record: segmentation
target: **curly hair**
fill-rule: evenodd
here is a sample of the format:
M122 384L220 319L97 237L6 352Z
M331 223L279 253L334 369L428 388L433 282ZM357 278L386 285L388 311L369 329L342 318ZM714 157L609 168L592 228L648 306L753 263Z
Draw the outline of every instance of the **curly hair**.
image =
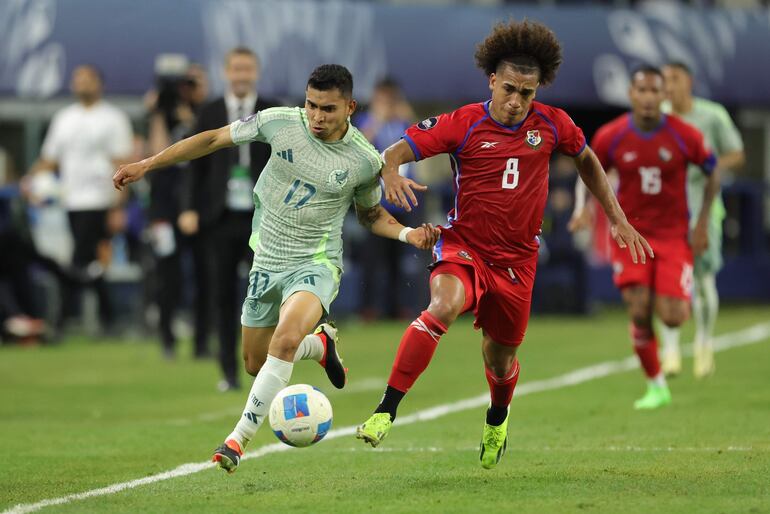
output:
M561 46L552 30L540 23L526 20L519 22L512 20L496 24L487 38L477 46L475 56L476 64L488 75L497 72L499 66L504 63L512 65L524 73L531 73L536 69L539 73L539 81L541 85L546 85L552 82L556 76L556 72L562 62L562 55Z

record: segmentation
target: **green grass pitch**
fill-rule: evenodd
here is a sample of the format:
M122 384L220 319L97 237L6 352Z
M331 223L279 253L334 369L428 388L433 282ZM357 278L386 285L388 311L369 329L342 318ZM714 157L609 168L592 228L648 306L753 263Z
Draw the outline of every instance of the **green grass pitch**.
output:
M394 428L381 449L373 450L348 434L324 441L308 449L291 449L245 460L236 474L229 476L213 468L120 491L41 508L41 512L178 512L483 513L533 513L566 512L641 513L770 512L770 338L717 353L717 375L698 383L692 377L688 358L684 374L670 381L675 403L661 411L639 413L630 408L645 387L639 369L513 397L508 452L498 467L490 472L479 467L477 451L485 407L481 406ZM196 362L184 355L172 363L162 360L159 345L148 342L89 342L72 340L55 347L29 348L1 347L0 356L0 511L159 474L187 463L204 463L237 420L247 392L220 394L214 388L219 375L213 361ZM521 352L521 387L602 362L623 360L631 354L624 313L612 310L589 318L533 317ZM369 325L341 323L342 354L350 370L348 391L331 390L320 367L308 362L297 364L292 382L315 384L327 393L334 407L334 429L355 425L366 419L379 399L405 322ZM399 416L477 396L487 391L480 354L480 336L464 318L442 339L434 361L404 401ZM769 307L724 308L717 326L718 334L731 334L770 320ZM252 451L278 441L264 427L248 449ZM691 341L692 323L687 324L682 341Z

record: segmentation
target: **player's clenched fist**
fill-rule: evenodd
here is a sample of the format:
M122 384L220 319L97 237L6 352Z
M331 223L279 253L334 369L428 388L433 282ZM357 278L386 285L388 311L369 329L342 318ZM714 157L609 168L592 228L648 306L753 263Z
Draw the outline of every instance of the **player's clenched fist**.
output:
M436 244L440 235L440 230L429 223L425 224L409 232L406 237L408 242L419 249L425 250L430 249Z
M144 161L137 162L121 166L117 170L113 177L113 183L115 188L122 191L126 185L139 180L147 173L148 169Z

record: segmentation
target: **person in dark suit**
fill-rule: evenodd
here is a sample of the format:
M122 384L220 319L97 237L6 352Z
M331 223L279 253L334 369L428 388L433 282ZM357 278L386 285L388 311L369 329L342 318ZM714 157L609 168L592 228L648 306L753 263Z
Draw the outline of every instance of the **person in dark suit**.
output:
M191 209L180 214L180 228L187 233L197 232L211 251L213 267L212 273L216 314L218 318L219 358L223 374L219 387L223 391L239 388L236 346L240 315L239 308L245 295L245 289L238 289L238 266L250 266L253 255L248 243L251 232L251 219L253 211L252 191L261 171L270 157L270 147L262 143L253 143L220 151L191 162ZM198 118L195 133L220 127L277 104L257 96L256 87L260 72L260 61L251 49L237 46L227 54L224 67L227 89L224 95L203 107Z

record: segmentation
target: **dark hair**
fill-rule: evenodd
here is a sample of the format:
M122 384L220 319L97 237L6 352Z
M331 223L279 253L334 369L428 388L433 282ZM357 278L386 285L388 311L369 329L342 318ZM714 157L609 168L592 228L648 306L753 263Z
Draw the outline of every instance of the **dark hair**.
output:
M374 89L388 89L398 91L402 90L401 89L400 85L396 80L391 77L384 77L375 84Z
M685 72L687 75L692 76L692 72L690 67L688 65L681 61L673 61L668 63L664 66L675 68L677 68Z
M328 91L334 89L338 89L342 95L347 98L352 97L353 83L352 75L346 67L336 64L324 64L315 68L308 79L307 86L322 91Z
M495 73L502 64L507 64L526 74L538 72L540 85L546 85L552 82L562 61L561 45L553 32L543 24L526 20L519 22L511 20L495 25L487 38L477 46L475 56L476 64L488 75Z
M630 78L631 82L633 82L634 78L638 73L658 75L661 79L665 79L661 70L661 69L655 66L647 64L643 64L632 68L632 73L631 71Z
M259 58L253 50L245 46L239 46L233 48L226 53L225 58L225 65L229 64L230 60L233 56L238 55L248 56L254 59L258 67L260 66L260 62Z

